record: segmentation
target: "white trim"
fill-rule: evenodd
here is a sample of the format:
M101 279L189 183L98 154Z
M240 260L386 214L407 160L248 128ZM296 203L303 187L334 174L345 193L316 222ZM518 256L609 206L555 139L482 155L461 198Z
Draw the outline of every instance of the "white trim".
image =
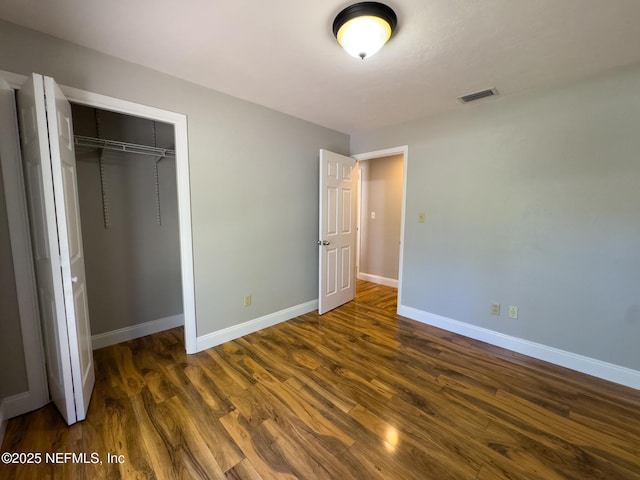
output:
M93 350L109 346L156 333L173 328L184 325L184 314L180 314L162 318L131 326L95 335L92 336L92 346Z
M10 85L14 89L19 89L29 77L11 72L0 70L0 77L6 80Z
M394 147L375 151L351 155L355 159L359 161L363 161L372 159L385 157L392 156L400 154L406 154L408 150L408 146L407 145L403 146Z
M176 144L176 169L178 200L181 269L185 335L185 349L188 354L196 353L196 321L192 231L191 218L191 206L188 141L187 119L186 115L98 94L70 87L59 86L70 101L86 105L173 124Z
M35 390L22 392L2 399L2 405L0 405L4 410L5 419L10 419L20 415L34 411L51 402L47 384L47 389L42 396Z
M400 252L399 265L398 282L397 286L398 290L398 314L400 308L402 297L403 269L403 263L405 244L405 234L406 206L407 190L407 182L408 162L409 158L408 153L408 145L406 145L380 150L352 155L352 157L358 161L370 160L371 159L391 156L400 154L403 155L403 176L402 195L401 218L400 243Z
M17 114L15 102L11 102L12 115L15 120L15 128L16 136L12 142L2 146L3 154L0 159L3 176L6 206L17 298L28 390L22 404L20 414L37 409L49 402L49 395L42 342L35 276L31 247L31 239L20 148L18 133ZM22 83L28 78L0 71L0 78L4 78L14 89L16 84Z
M3 402L4 410L7 420L34 410L28 406L33 402L33 393L26 391L4 398ZM51 401L48 398L45 405Z
M390 287L397 288L398 286L398 281L399 280L380 276L364 273L358 273L358 279Z
M4 438L8 421L8 417L6 414L5 399L1 399L0 402L0 446L2 445Z
M356 196L357 200L356 229L357 234L356 237L356 273L360 272L360 260L362 228L362 223L361 219L362 213L362 168L359 162L356 162L355 169L357 173L357 189Z
M91 92L71 87L60 85L62 91L69 101L93 107L146 118L160 120L174 124L179 123L182 119L186 119L186 115L154 107L140 104L117 98Z
M301 304L236 325L213 332L197 338L197 351L199 352L257 331L308 313L318 309L318 301L314 300Z
M516 352L557 365L616 383L640 390L640 371L634 370L588 357L508 335L498 332L406 306L400 305L398 309L398 314L417 321L440 328Z

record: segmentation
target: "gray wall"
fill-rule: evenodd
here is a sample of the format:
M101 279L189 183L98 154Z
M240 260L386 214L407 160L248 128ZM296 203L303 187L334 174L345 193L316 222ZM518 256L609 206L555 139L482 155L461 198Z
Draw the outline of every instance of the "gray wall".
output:
M348 136L197 85L5 22L0 21L0 69L26 75L33 71L52 76L61 84L181 113L188 115L191 195L197 334L200 336L317 298L318 172L318 150L323 147L346 155L350 149ZM243 298L249 292L253 297L252 307L243 307Z
M398 280L400 243L403 169L403 155L396 155L359 162L362 177L361 214L360 273L378 276ZM371 212L375 212L375 219L371 219Z
M92 334L98 334L183 313L181 285L175 159L164 158L158 163L160 191L161 225L157 221L156 198L154 184L154 168L156 157L105 151L103 158L106 182L109 229L104 227L98 151L76 148L76 155L83 242L88 289L89 307ZM100 138L154 146L153 122L141 118L104 111L99 111ZM73 105L74 134L96 137L95 109ZM175 149L173 126L156 122L156 147Z
M9 234L7 214L2 173L0 169L0 402L4 398L27 390L26 371L22 341L18 303L16 291L12 253Z
M640 68L636 66L585 81L521 96L503 97L459 107L459 113L352 136L351 151L364 152L405 144L409 145L405 243L401 301L404 305L640 371L640 187L640 88ZM491 302L520 306L520 318L516 320L489 315ZM426 223L418 224L418 212L426 212Z

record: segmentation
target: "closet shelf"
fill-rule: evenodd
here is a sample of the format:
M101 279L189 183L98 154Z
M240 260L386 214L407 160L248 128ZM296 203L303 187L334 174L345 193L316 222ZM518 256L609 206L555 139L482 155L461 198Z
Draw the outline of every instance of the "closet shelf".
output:
M175 158L175 150L161 148L111 140L75 135L74 140L76 147L109 150L127 153L146 155L163 158L166 157L170 157Z

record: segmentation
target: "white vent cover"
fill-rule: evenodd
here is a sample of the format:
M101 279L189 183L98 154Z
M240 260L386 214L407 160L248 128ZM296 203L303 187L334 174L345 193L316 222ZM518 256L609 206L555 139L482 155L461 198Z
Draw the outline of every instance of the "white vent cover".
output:
M463 95L457 98L463 103L467 103L488 97L498 95L498 91L493 87L491 88L482 90Z

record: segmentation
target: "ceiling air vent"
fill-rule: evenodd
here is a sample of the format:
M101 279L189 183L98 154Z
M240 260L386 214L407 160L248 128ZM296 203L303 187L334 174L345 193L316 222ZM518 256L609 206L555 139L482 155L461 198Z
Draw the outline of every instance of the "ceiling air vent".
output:
M497 89L493 88L487 89L471 93L458 97L457 98L463 103L467 103L488 97L498 95Z

